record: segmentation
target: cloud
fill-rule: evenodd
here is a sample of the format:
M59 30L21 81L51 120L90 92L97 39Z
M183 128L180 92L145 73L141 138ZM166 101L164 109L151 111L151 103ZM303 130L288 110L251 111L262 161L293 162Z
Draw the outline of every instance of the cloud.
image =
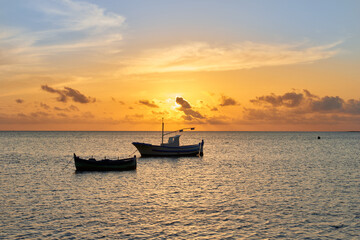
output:
M305 89L303 89L304 92L306 97L311 98L320 98L318 96L314 95L307 90Z
M229 118L226 116L212 116L214 117L209 117L206 121L206 123L213 125L225 125L229 124Z
M360 115L360 99L358 100L353 99L345 100L338 96L324 96L326 97L319 98L316 100L310 99L309 102L309 107L310 111L316 112L329 113L339 113L355 115Z
M320 100L312 101L310 105L311 110L315 111L316 112L325 112L344 111L343 106L345 102L344 100L337 96L335 97L324 96L326 97L321 98Z
M136 119L143 119L144 117L144 115L142 114L134 114L132 115L127 115L125 116L125 120L131 120L129 121Z
M343 105L344 112L349 114L356 115L360 115L360 100L351 99L347 101L346 101L345 105Z
M69 116L67 114L63 113L58 113L57 116L66 118Z
M54 110L57 111L64 111L69 112L69 109L65 108L54 107Z
M269 109L260 109L244 108L244 119L254 121L252 120L264 122L272 121L270 122L277 121L284 121L282 120L286 119L279 115L279 110L275 108Z
M40 103L40 107L45 108L43 109L49 110L50 108L50 106L44 103Z
M46 85L42 85L41 88L41 89L50 93L55 93L59 95L57 98L57 101L66 103L70 97L74 102L82 103L84 104L87 103L91 103L96 101L96 99L95 98L87 97L81 93L77 90L68 87L64 87L64 90L55 89Z
M17 104L18 102L20 104L24 102L24 100L22 99L17 99L15 100Z
M124 17L105 10L101 8L94 4L86 2L78 1L65 0L61 0L56 2L55 4L49 5L48 4L40 6L39 10L46 14L58 25L64 28L68 31L79 31L89 29L99 29L117 27L121 26L124 23L125 19Z
M79 110L76 106L72 105L70 105L69 108L71 111L79 111Z
M49 116L49 113L44 112L40 111L36 112L34 112L30 114L30 116L35 118L40 117L45 117Z
M95 116L90 112L84 112L81 117L82 117L86 119L95 119Z
M314 130L318 129L327 130L342 130L340 131L355 129L359 129L360 115L359 113L357 114L327 113L312 112L300 113L293 111L289 111L289 109L253 109L244 109L244 115L242 119L235 121L239 124L246 125L270 125L272 130L279 129L286 130L285 126L304 126L298 130Z
M342 113L357 114L360 110L360 100L351 99L346 101L338 96L331 96L319 97L311 93L304 88L303 93L291 92L286 93L282 95L278 95L272 94L258 97L249 101L257 105L268 107L268 105L274 109L284 108L288 108L293 110L293 112L304 113Z
M54 110L59 111L71 112L72 111L79 111L79 110L76 106L72 105L71 105L67 108L54 107Z
M290 93L286 93L283 95L278 96L272 93L273 94L265 96L257 97L254 99L250 100L250 102L261 105L262 104L270 104L274 107L284 106L287 107L291 108L299 106L304 98L304 96L302 93L288 92ZM309 93L307 90L303 90L306 91Z
M158 108L160 107L153 102L155 101L150 102L149 100L139 100L139 103L152 108Z
M94 98L86 97L86 96L82 94L77 90L67 87L63 87L65 88L65 92L66 96L71 97L74 102L85 103L95 102L97 100Z
M190 109L191 107L191 106L186 100L181 97L176 97L176 103L182 106L180 107L183 109Z
M345 100L338 96L329 96L319 97L304 89L303 93L289 92L282 95L278 95L272 94L259 97L249 101L261 107L259 108L244 108L244 112L243 121L250 121L253 123L288 124L321 124L321 120L325 124L337 124L344 121L350 122L360 118L360 99L358 100L353 99Z
M76 115L65 114L62 112L57 112L56 114L40 111L25 114L24 113L14 114L6 114L0 113L0 127L3 129L17 129L22 130L26 129L29 130L38 129L49 130L49 126L51 126L50 129L55 129L64 130L71 128L74 123L80 126L84 126L87 124L91 124L94 127L99 126L103 126L115 124L118 124L122 121L110 118L103 118L95 117L92 113L88 112L83 113ZM86 130L86 127L83 129Z
M198 112L192 109L191 105L184 99L181 97L176 97L176 103L180 105L179 109L178 107L177 109L181 111L186 115L182 116L184 120L191 121L194 119L204 119L205 117Z
M233 99L234 98L228 97L223 95L221 99L221 103L219 105L223 107L226 106L234 106L239 104Z
M23 22L29 21L30 23L34 20L31 16L37 16L36 21L43 23L35 25L33 24L25 24L23 28L15 28L2 24L0 32L0 68L7 71L2 73L9 75L9 73L16 74L21 68L21 72L32 73L51 69L52 75L56 70L62 73L63 68L73 68L75 62L78 69L83 65L104 63L104 59L113 59L121 49L120 46L123 38L121 32L123 31L125 19L124 17L102 8L97 5L83 1L75 1L67 0L51 1L39 0L26 9L22 8L21 2L14 2L15 8L20 8L24 11L23 18Z
M116 102L122 105L126 105L124 104L126 103L120 100L115 99L117 98L111 97L112 101Z
M166 115L170 113L167 111L152 111L153 114L158 115Z
M244 42L220 46L212 45L205 42L192 42L185 44L172 46L164 48L146 50L136 58L128 61L127 72L132 73L171 72L182 71L223 71L255 68L267 66L277 66L310 63L335 56L339 51L336 47L343 42L339 41L330 44L317 46L307 46L304 44L294 44L282 45L266 44L251 42Z
M0 36L0 66L3 69L8 69L9 66L22 64L23 63L28 63L32 60L37 61L35 57L27 51L30 46L36 41L33 35L28 37L23 36L23 32L21 30L8 27L1 25Z

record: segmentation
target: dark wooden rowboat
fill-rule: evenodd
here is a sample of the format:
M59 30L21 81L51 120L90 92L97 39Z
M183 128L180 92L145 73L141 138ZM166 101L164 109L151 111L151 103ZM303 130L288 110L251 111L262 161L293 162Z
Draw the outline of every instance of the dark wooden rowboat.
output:
M129 158L114 160L106 159L100 160L98 161L93 158L88 159L83 159L79 157L74 153L74 158L75 166L77 171L120 171L135 170L137 164L136 160L136 156Z

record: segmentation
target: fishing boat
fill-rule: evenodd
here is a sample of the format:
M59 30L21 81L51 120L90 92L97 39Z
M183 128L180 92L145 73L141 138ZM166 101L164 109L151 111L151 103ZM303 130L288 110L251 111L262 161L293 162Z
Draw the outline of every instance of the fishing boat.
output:
M167 143L164 143L164 136L175 133L179 132L183 132L185 130L195 130L195 128L185 128L178 130L166 133L164 133L164 122L162 122L162 140L160 145L154 145L147 143L134 142L132 143L137 149L140 153L142 157L167 157L190 156L203 156L203 147L204 143L203 139L200 143L192 145L186 145L180 146L180 135L176 135L169 138Z
M77 171L118 171L135 170L137 164L136 160L136 156L129 158L119 159L115 160L105 159L97 161L96 159L92 158L87 159L83 159L79 157L74 153L74 158L75 166Z

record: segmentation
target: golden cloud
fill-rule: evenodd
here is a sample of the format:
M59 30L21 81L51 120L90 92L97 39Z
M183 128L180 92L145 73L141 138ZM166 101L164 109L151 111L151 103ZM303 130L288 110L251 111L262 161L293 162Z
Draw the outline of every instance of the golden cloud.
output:
M337 54L339 50L335 49L341 42L330 43L332 44L308 47L304 44L276 45L248 42L239 43L225 46L217 46L204 42L193 42L182 45L177 45L165 48L151 49L145 51L139 56L129 60L126 69L127 73L140 73L188 71L221 71L247 69L268 66L276 66L305 63L309 63L329 58Z

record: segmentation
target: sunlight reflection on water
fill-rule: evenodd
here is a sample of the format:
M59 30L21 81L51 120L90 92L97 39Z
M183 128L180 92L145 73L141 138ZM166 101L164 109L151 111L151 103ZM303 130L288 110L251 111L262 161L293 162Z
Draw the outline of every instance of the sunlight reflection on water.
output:
M134 151L133 141L156 143L160 140L158 132L0 132L1 194L0 238L11 239L64 238L85 239L110 238L153 239L166 238L203 239L245 238L249 239L278 238L290 239L294 238L355 239L360 230L359 191L359 133L303 133L292 132L284 133L244 132L193 132L184 134L181 140L183 144L190 144L205 140L204 158L139 158L137 171L119 172L90 172L76 173L71 157L74 152L83 157L108 158L125 157ZM316 139L321 134L321 140Z

